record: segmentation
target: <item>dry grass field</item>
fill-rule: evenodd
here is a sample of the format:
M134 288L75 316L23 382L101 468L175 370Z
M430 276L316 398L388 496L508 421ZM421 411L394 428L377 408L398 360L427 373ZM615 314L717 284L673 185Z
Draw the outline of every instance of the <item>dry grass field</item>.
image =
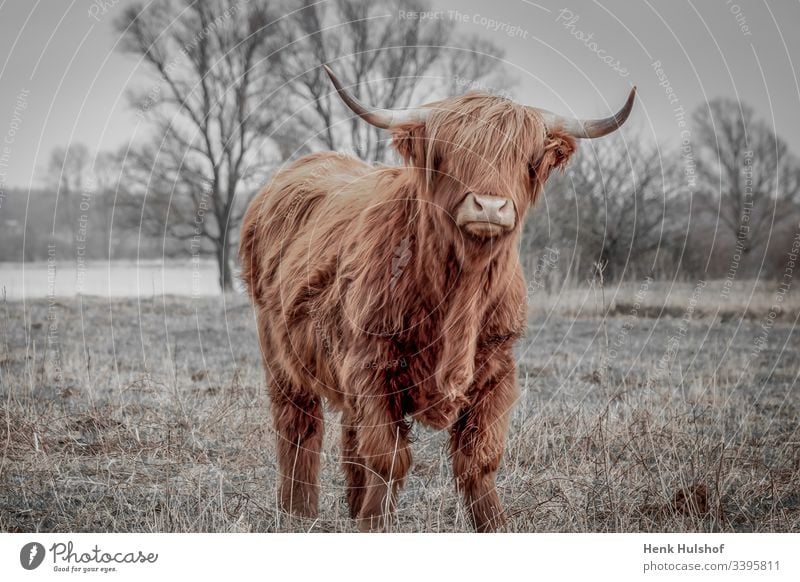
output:
M578 288L556 295L532 288L529 330L518 349L521 397L512 414L510 440L497 483L509 516L510 532L697 531L800 531L800 362L797 326L800 297L777 294L773 285L739 282L728 296L719 282L705 284L631 283L618 288ZM343 478L338 463L338 415L327 414L320 514L317 520L300 520L278 511L275 494L275 451L252 313L245 297L230 295L216 298L66 299L0 303L0 531L118 531L125 532L354 531L343 498ZM400 499L396 524L397 531L470 531L466 515L452 488L445 434L415 427L414 464Z

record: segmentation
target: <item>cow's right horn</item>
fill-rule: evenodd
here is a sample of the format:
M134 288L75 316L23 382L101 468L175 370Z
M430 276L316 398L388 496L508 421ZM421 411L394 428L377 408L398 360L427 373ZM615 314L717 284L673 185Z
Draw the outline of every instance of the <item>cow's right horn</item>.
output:
M383 129L387 129L398 124L411 121L425 121L430 110L424 109L393 110L369 107L363 104L347 92L333 72L327 65L323 65L324 69L344 103L355 113L372 125Z

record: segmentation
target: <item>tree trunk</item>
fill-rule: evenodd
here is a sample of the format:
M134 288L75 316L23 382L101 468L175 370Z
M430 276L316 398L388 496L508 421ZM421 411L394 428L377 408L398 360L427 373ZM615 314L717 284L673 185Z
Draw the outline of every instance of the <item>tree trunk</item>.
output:
M230 248L225 239L219 241L215 241L217 251L216 255L218 266L218 280L220 288L223 293L233 289L231 269L229 259Z

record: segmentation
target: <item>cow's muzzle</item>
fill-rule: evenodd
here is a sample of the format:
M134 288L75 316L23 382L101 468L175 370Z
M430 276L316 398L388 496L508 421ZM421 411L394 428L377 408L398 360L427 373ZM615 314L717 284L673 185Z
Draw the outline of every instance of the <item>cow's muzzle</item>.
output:
M469 192L457 209L455 218L458 226L471 234L482 237L494 237L514 229L516 218L515 207L512 200L498 196L482 195Z

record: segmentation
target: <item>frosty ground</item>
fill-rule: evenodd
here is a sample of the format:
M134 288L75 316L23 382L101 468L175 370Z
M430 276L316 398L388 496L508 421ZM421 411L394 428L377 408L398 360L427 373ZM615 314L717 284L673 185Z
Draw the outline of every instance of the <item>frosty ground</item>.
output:
M509 516L509 531L798 531L800 527L800 362L797 326L800 303L792 294L779 299L771 285L740 282L728 293L720 283L633 283L613 287L581 287L552 293L531 288L529 330L518 347L520 398L512 413L510 437L497 485ZM354 531L344 500L343 477L338 462L338 414L327 412L318 519L296 519L278 510L274 442L252 309L244 297L231 294L214 298L158 297L112 300L95 297L0 303L0 531ZM400 497L395 526L396 531L471 531L464 509L453 490L445 433L414 427L413 467Z

